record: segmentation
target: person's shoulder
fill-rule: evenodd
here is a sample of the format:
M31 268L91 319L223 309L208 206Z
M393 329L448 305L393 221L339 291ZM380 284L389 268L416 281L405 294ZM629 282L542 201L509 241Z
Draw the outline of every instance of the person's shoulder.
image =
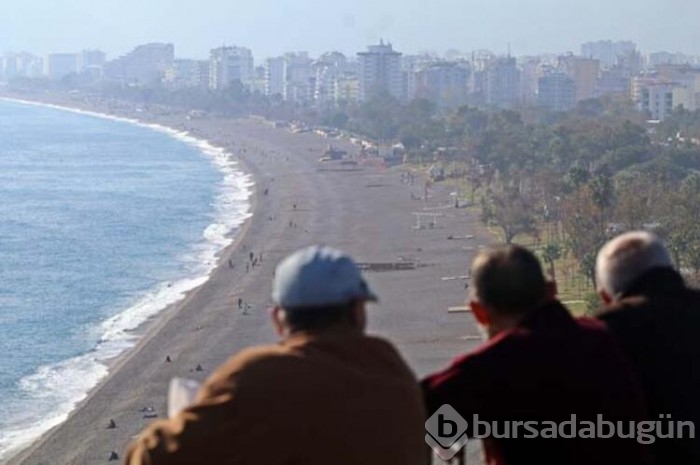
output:
M281 345L264 345L252 347L244 349L232 356L225 362L215 370L207 380L206 385L211 387L220 386L226 386L235 382L239 385L242 378L250 378L254 377L256 372L268 365L282 359L287 356L288 350Z
M595 318L606 323L612 323L626 320L632 317L639 319L640 313L647 310L650 305L648 298L641 296L630 296L610 304L604 306L594 312Z

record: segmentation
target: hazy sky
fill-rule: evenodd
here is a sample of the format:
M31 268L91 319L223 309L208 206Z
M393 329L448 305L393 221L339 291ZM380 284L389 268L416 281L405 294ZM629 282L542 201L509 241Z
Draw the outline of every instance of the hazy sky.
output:
M220 45L241 45L251 48L258 59L293 50L306 50L315 55L331 49L353 54L381 38L391 41L397 50L405 52L488 49L504 54L510 42L513 55L573 51L578 53L581 42L600 39L633 40L645 51L677 51L700 55L700 0L346 0L141 0L0 0L0 52L27 50L38 54L77 51L83 48L101 48L111 59L141 43L160 41L174 42L177 57L205 58L210 48Z

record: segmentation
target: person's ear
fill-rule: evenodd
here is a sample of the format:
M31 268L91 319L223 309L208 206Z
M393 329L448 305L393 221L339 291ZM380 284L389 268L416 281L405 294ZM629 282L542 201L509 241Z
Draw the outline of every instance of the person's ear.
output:
M352 309L353 319L357 328L361 331L365 331L367 324L366 301L359 300L352 304Z
M488 312L482 304L477 301L470 301L469 305L475 318L480 325L485 326L489 326L490 320Z
M276 334L280 337L286 337L288 334L288 328L286 320L286 313L280 306L276 306L271 309L270 313L270 317Z
M558 290L556 281L552 280L545 282L546 296L546 301L548 302L552 302L556 300L557 298Z
M598 292L601 299L605 305L608 305L612 303L614 299L610 295L607 291L606 291L602 289Z

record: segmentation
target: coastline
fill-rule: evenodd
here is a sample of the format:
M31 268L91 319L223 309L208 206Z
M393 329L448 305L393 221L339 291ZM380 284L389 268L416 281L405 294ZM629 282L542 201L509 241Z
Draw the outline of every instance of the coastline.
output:
M468 316L449 314L447 308L464 302L463 283L441 279L462 274L475 247L445 239L450 235L476 231L476 224L459 211L441 220L441 227L430 231L414 230L413 211L450 203L449 191L435 190L427 203L417 202L408 191L422 191L422 186L408 186L399 181L399 171L365 168L351 169L319 164L318 159L328 141L312 134L293 135L258 121L211 118L188 120L184 113L165 115L149 115L145 124L158 124L191 134L236 155L243 171L253 176L257 188L250 199L253 216L247 219L231 244L219 255L218 265L204 284L187 293L184 299L162 311L138 331L140 338L137 345L112 363L107 377L76 407L66 421L46 434L11 460L10 464L69 463L103 463L112 450L121 455L126 443L150 421L140 410L149 405L161 416L165 410L165 394L170 377L183 376L200 380L239 348L275 340L266 320L272 271L277 261L294 249L315 242L328 243L347 250L361 262L411 261L417 265L414 270L372 274L369 278L382 297L381 307L371 311L372 332L392 338L419 375L440 367L457 353L469 347L476 333ZM249 274L244 268L248 253L264 253L265 260ZM240 297L253 306L249 316L235 310L235 301ZM106 430L108 419L115 419L118 428ZM491 242L485 234L476 238L479 243ZM172 356L173 363L164 363L166 356ZM225 265L232 259L234 269ZM341 141L350 150L357 149Z
M0 463L5 463L48 432L63 423L68 416L88 399L93 390L103 382L119 365L128 352L135 349L150 326L166 309L178 306L191 292L202 285L221 263L221 257L236 239L245 223L252 215L252 198L254 185L249 176L239 168L233 154L213 145L207 140L193 137L185 131L179 131L169 127L105 113L50 103L6 97L0 97L2 101L46 108L135 125L141 128L162 133L194 149L222 174L222 181L218 183L213 207L216 212L212 222L202 232L200 240L192 244L192 253L197 252L197 257L191 264L198 269L173 281L162 282L149 289L127 307L120 309L115 315L98 323L97 327L102 335L96 346L87 353L40 368L52 370L78 359L92 359L91 364L100 367L101 373L95 374L96 378L85 384L85 391L75 391L67 411L53 412L54 416L11 431L17 442L6 457L0 457Z

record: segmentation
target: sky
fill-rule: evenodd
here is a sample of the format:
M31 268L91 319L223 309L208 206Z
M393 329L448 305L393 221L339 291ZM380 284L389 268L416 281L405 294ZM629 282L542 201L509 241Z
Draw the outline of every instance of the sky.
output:
M308 51L315 56L325 51L336 50L351 55L382 39L391 42L395 49L404 53L487 50L504 55L509 49L517 56L545 53L580 52L580 43L600 39L633 40L643 52L666 51L700 55L700 0L349 0L128 0L0 0L0 53L25 50L41 55L56 52L76 52L87 48L104 50L110 59L127 52L139 44L151 42L172 42L178 58L206 58L210 49L222 45L237 45L251 48L257 60L279 55L287 51Z

